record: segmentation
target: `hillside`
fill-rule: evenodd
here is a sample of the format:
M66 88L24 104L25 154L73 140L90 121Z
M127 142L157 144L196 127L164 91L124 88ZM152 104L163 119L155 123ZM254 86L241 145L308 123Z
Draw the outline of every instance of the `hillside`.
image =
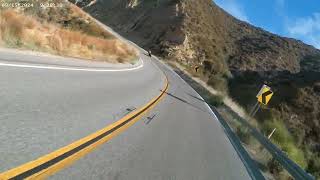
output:
M89 15L73 4L63 0L56 0L50 1L53 5L44 9L38 1L2 0L0 10L0 47L14 48L31 50L44 52L61 55L93 60L105 61L113 63L131 63L136 59L137 55L136 50L125 43L116 38L95 22ZM15 2L20 2L29 6L19 7Z
M178 62L192 71L194 67L199 66L201 71L196 75L213 87L231 96L248 111L255 102L255 95L264 82L274 89L275 95L270 105L262 109L257 115L257 119L262 131L269 130L270 122L284 124L284 129L290 134L274 140L292 158L314 175L320 176L320 129L320 51L297 40L278 36L236 19L221 9L210 0L101 0L93 3L89 0L85 0L76 5L82 7L92 15L141 46L168 60ZM283 144L279 141L292 141L291 145ZM292 151L292 146L296 147L296 151Z

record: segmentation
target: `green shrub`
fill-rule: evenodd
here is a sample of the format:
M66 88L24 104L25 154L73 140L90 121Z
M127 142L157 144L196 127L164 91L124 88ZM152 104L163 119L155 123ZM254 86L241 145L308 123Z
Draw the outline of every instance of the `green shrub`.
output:
M308 164L307 171L308 172L310 172L314 177L315 175L316 179L320 179L320 156L316 156L311 159L310 160Z
M207 101L208 103L209 104L213 106L218 107L224 104L223 101L224 97L223 99L223 96L217 95L211 95Z

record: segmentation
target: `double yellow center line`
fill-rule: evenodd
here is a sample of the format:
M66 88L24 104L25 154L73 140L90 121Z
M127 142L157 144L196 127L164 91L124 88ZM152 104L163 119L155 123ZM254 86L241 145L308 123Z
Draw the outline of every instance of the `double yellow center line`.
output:
M161 92L158 96L154 98L145 105L139 109L135 111L130 113L121 119L96 132L81 139L73 143L59 149L51 153L29 162L7 171L0 174L0 180L15 179L42 179L47 177L69 165L111 139L134 124L136 122L146 113L154 107L164 96L167 90L169 85L167 77L166 78L164 87Z

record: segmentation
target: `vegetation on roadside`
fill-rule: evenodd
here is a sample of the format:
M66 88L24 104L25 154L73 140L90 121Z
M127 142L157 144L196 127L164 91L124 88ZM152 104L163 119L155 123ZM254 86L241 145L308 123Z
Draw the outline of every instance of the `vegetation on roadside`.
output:
M293 137L288 130L284 124L281 120L273 119L271 120L265 121L262 125L261 129L265 132L265 134L272 132L273 129L276 128L276 130L272 136L271 141L279 147L287 154L289 158L298 164L303 168L307 168L307 163L306 159L302 150L298 148Z
M46 52L59 55L66 56L117 63L131 63L137 56L137 50L121 41L105 30L79 8L70 3L60 0L55 0L51 2L64 4L60 6L48 8L43 8L39 6L39 2L34 1L35 7L17 8L8 8L0 7L0 45L5 47L16 48L38 51ZM14 2L10 0L3 0L0 2Z
M237 77L229 80L229 94L249 112L256 100L255 96L259 89L258 85L266 83L275 91L275 95L268 106L264 106L256 115L254 119L259 125L259 129L266 134L270 133L274 128L278 128L271 140L281 149L288 154L288 156L306 170L317 178L320 178L320 167L313 161L320 158L318 151L319 147L317 143L319 136L319 112L319 104L320 100L318 94L320 91L317 81L319 81L319 57L310 56L301 62L301 72L294 74L284 71L278 73L277 77L265 78L261 77L258 73L252 72L247 72L239 73Z
M211 95L206 101L207 103L213 106L218 107L222 106L224 104L223 99L225 98L221 95Z

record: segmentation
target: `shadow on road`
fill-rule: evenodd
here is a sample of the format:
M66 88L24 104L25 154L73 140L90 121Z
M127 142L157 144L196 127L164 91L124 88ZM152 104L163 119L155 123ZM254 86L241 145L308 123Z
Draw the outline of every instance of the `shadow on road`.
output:
M206 101L202 99L191 94L186 92L186 94L202 102L206 103ZM208 105L210 106L209 103Z
M172 94L168 92L165 92L161 90L159 91L163 92L169 96L177 100L179 100L179 101L191 106L203 112L208 113L210 112L206 111L199 107L193 104L192 104L189 102L183 99Z

